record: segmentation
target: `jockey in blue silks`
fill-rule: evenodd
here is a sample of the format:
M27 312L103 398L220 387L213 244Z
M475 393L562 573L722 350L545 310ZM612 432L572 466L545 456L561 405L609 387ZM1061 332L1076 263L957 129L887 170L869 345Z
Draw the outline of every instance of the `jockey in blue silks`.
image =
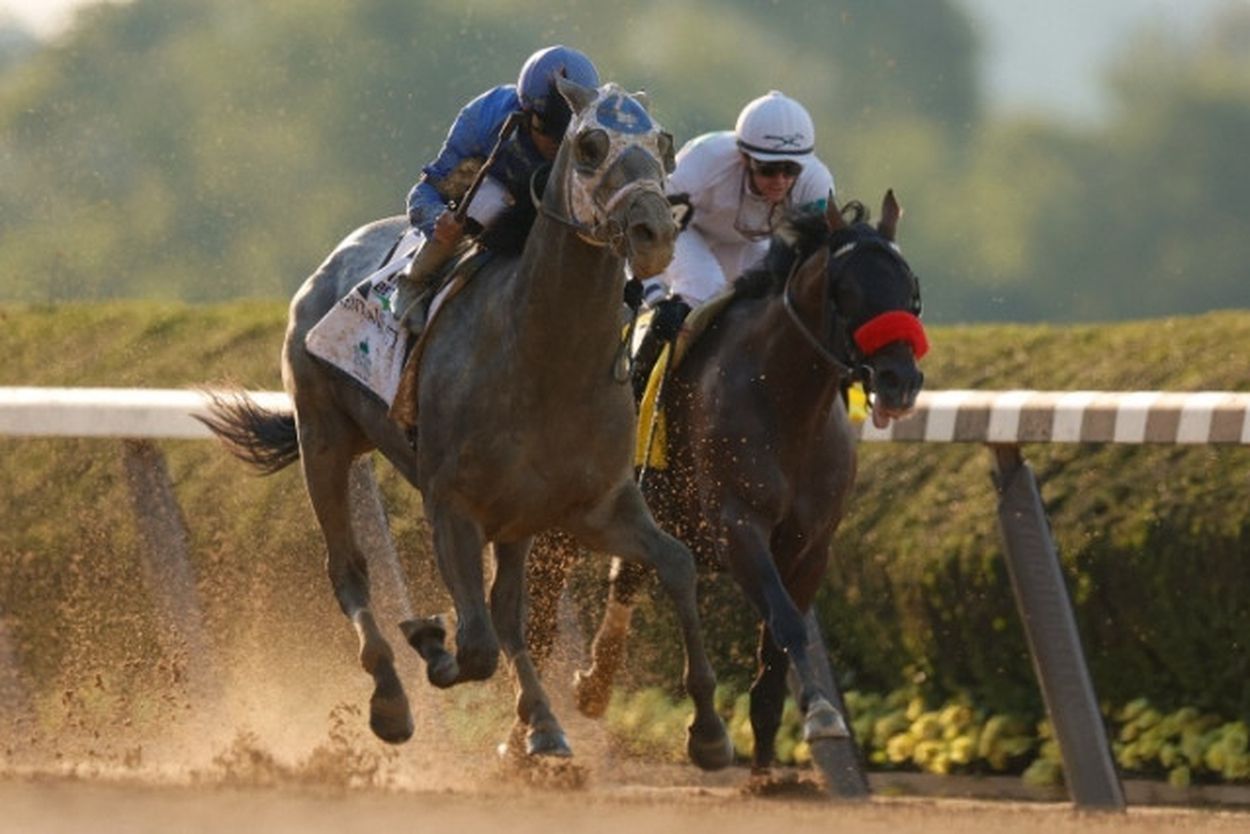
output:
M598 87L599 74L589 58L577 50L558 44L535 52L525 61L515 85L499 85L469 102L458 114L437 157L423 168L422 176L408 194L407 211L411 224L425 234L424 254L413 266L408 278L419 284L439 269L464 234L486 226L516 199L515 195L528 194L530 175L543 163L553 160L572 115L570 108L556 87L555 79L562 76L583 86ZM517 126L503 141L471 201L464 224L457 221L447 204L461 200L476 168L485 162L495 147L508 120L514 114L520 114Z

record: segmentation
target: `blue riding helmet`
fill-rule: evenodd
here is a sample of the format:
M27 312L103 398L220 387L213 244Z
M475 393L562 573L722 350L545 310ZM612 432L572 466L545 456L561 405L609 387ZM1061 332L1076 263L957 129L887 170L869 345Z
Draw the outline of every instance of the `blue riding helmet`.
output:
M527 59L520 72L517 83L518 94L522 108L537 115L543 123L543 132L555 136L562 135L568 121L567 106L557 90L554 81L560 75L585 87L599 87L598 71L588 57L578 50L562 45L556 45L535 52Z

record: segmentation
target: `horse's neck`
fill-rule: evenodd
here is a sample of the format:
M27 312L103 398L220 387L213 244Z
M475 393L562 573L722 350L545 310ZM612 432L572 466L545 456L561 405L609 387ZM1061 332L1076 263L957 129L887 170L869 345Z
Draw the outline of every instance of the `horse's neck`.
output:
M590 244L582 239L573 228L540 214L534 225L518 266L512 301L517 347L524 356L544 359L536 369L557 379L567 376L574 366L593 364L607 376L607 367L602 364L604 354L611 356L619 331L623 261L607 248Z

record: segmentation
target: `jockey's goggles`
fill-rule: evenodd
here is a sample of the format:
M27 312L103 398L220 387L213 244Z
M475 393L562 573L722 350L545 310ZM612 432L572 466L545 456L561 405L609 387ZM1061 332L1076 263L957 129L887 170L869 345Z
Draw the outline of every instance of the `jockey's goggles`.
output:
M766 178L781 176L790 179L798 178L802 171L802 164L791 160L761 161L751 158L749 163L753 174Z

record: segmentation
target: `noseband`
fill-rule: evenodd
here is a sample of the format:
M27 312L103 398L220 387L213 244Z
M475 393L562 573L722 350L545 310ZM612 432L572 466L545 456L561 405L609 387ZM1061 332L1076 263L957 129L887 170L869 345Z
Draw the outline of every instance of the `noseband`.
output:
M820 358L849 382L862 381L866 390L871 391L872 370L865 360L893 341L909 341L918 360L928 351L927 338L919 318L920 308L918 284L910 268L892 243L875 235L845 243L833 252L825 269L826 276L822 307L822 321L828 322L828 331L832 334L835 329L841 334L840 345L843 356L839 356L815 335L794 308L790 287L803 262L796 261L787 277L782 294L784 307L791 321ZM893 310L878 314L851 332L849 321L832 303L833 289L841 279L854 255L870 248L886 252L916 284L917 292L911 310Z
M542 214L575 231L583 241L598 247L608 246L620 257L627 259L632 255L625 222L613 217L620 207L638 194L649 192L667 202L662 179L640 178L627 182L607 195L600 194L605 179L628 149L638 148L656 162L656 171L664 171L660 143L663 132L642 106L616 85L610 83L602 91L598 99L575 117L566 134L567 141L587 129L601 129L609 139L609 146L603 162L592 171L583 172L569 162L570 169L563 178L564 200L568 216L561 215L535 196L531 181L531 195Z

